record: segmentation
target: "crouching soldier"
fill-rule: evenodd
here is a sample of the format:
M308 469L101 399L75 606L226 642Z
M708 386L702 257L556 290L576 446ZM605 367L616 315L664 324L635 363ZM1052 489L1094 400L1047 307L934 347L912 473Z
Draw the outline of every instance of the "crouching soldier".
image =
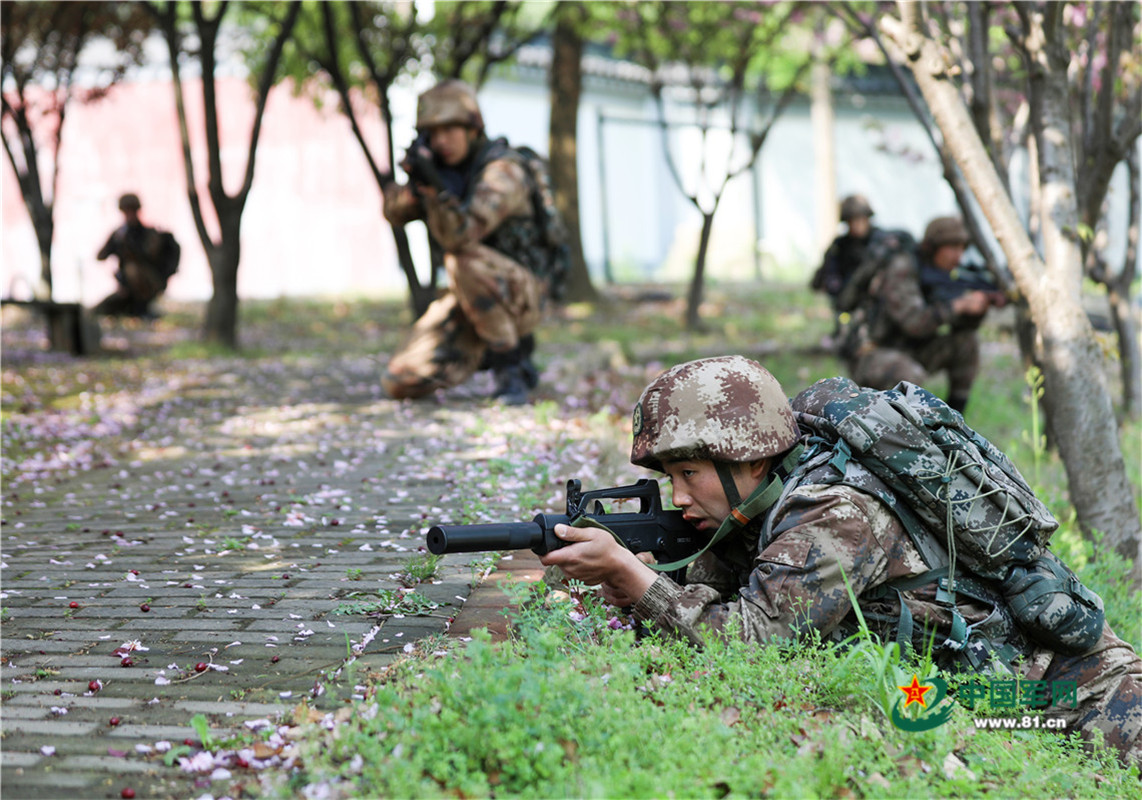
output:
M526 165L502 139L488 140L474 91L466 83L447 79L419 97L417 116L418 137L401 163L411 180L403 186L390 181L384 187L384 214L394 226L424 219L431 239L443 250L448 286L414 325L410 338L390 359L381 384L392 399L417 398L466 382L481 366L493 369L496 382L495 396L514 406L526 402L539 377L530 357L547 290L533 261L541 233L534 200L534 187Z
M977 331L990 307L1004 305L1005 297L993 287L981 288L976 280L968 280L960 262L971 237L959 217L939 217L930 222L915 254L905 248L891 257L881 271L869 282L867 295L858 302L852 338L846 349L850 374L859 385L888 390L902 380L923 386L932 374L946 370L949 384L947 402L962 414L979 371L980 349Z

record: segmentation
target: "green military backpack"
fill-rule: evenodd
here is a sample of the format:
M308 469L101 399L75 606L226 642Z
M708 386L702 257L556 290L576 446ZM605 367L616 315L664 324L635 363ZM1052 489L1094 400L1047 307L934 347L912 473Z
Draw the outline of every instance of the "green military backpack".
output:
M555 203L548 161L527 145L511 148L527 171L531 185L531 199L535 221L541 232L541 258L531 267L537 276L547 281L550 296L556 300L561 300L565 292L571 265L571 254L568 229Z
M787 486L802 483L811 471L811 482L847 484L877 496L897 515L931 571L923 579L911 578L899 590L937 581L953 607L957 581L969 587L982 578L998 591L1022 632L1038 643L1072 655L1091 649L1102 634L1104 619L1102 601L1046 548L1058 524L1007 457L989 441L966 425L960 414L924 388L903 381L890 391L871 390L840 377L819 381L791 401L807 449Z

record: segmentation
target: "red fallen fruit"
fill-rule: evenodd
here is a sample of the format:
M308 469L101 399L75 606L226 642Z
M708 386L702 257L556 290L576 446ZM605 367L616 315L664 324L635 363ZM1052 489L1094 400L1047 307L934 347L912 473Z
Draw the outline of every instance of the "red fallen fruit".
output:
M130 667L134 665L133 659L129 658L122 658L120 666L126 668Z
M113 727L119 725L121 721L119 717L110 717L109 724Z
M184 739L183 744L189 747L194 747L196 744L194 740L188 737Z
M121 790L121 797L126 800L130 800L136 796L135 792L132 788L128 787Z
M271 659L271 663L276 663L280 661L280 656L276 655L274 655Z
M75 601L71 601L69 604L69 608L76 609L80 607L79 603Z
M195 666L195 671L200 673L206 671L208 667L207 663L203 662L198 662Z
M145 603L144 603L140 605L140 610L143 612L149 612L150 608L149 604Z
M88 687L91 692L98 692L102 687L101 681L96 680L91 680Z

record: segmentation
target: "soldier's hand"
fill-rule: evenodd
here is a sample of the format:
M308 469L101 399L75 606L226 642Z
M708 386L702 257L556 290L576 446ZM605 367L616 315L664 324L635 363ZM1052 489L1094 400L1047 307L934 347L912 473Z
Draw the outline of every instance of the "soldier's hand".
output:
M978 290L972 290L961 295L952 302L952 310L956 315L971 316L981 316L986 313L990 304L988 293Z
M658 576L640 558L617 542L610 533L601 529L588 527L579 528L561 524L555 527L555 534L569 544L563 547L549 552L539 559L545 566L558 565L568 577L584 582L589 585L608 584L615 593L621 593L636 600L641 597Z

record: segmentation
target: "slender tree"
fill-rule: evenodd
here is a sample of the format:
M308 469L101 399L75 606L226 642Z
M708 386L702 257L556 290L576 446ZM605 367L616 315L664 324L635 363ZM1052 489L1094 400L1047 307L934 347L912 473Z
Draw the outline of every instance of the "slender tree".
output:
M213 293L208 303L203 332L205 340L233 348L238 348L238 306L237 279L241 256L241 220L254 178L257 148L268 94L276 81L279 61L301 9L300 2L260 6L266 14L262 21L272 29L261 55L261 65L253 71L255 113L247 144L246 161L239 187L233 194L227 193L223 181L216 78L219 38L223 20L232 5L227 0L212 5L213 15L202 2L189 2L190 30L197 41L188 47L180 17L180 3L173 1L149 6L159 21L167 46L177 113L189 201L196 229L207 256L212 275ZM198 174L191 145L182 74L183 59L197 57L200 66L203 107L203 132L206 145L207 196L217 221L216 236L208 227L199 190ZM251 6L246 13L256 13Z
M599 296L591 281L582 251L577 160L578 116L582 86L582 59L584 48L583 30L589 20L590 12L586 4L579 2L567 2L559 4L551 41L552 56L550 70L551 106L549 130L549 157L553 191L556 204L567 226L572 254L572 262L565 300L594 302Z
M774 123L797 94L813 61L802 46L792 47L788 36L801 9L798 3L771 4L763 10L758 3L642 2L631 5L625 16L625 48L652 73L651 84L667 163L675 183L703 218L684 322L689 330L701 329L700 305L703 297L707 256L714 218L730 180L751 170ZM665 97L668 91L686 92L700 140L699 176L696 183L688 187L680 173L670 140ZM712 134L719 116L727 122L731 141L729 158L716 168L714 154L721 149ZM768 106L768 114L763 121L760 112Z
M1135 561L1135 577L1142 577L1142 526L1134 493L1127 478L1103 359L1088 318L1079 302L1083 275L1071 132L1068 110L1067 55L1061 44L1059 22L1062 4L1019 3L1021 29L1017 34L1028 58L1030 116L1042 196L1042 256L1037 252L987 151L949 68L954 59L922 23L918 4L899 2L899 17L884 16L879 23L902 53L951 152L994 231L1019 289L1027 301L1039 335L1038 355L1046 380L1045 405L1068 476L1071 497L1083 530L1099 530L1120 554Z
M152 26L152 19L133 4L94 2L4 2L0 4L0 84L3 88L0 109L0 131L7 160L16 175L22 198L33 225L40 254L40 281L34 292L42 299L51 299L53 286L51 253L54 231L54 212L59 175L59 159L68 108L72 102L92 102L104 97L110 88L121 79L130 65L140 63L143 43ZM108 59L86 66L86 75L95 81L77 85L76 76L85 68L82 59L88 44L99 38L110 40L115 49Z

